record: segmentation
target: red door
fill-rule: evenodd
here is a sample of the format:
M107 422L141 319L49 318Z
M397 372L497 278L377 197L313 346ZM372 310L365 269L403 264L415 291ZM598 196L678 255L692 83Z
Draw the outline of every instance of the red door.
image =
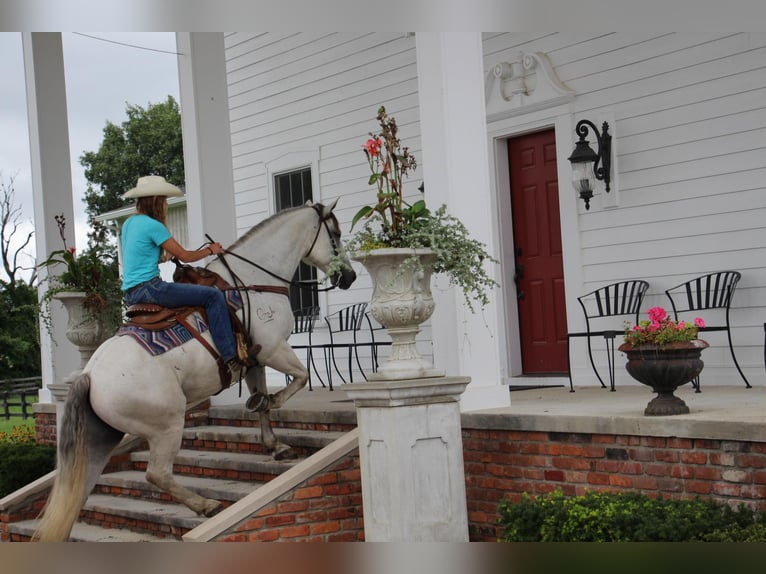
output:
M523 374L558 374L568 372L566 355L567 333L557 173L557 167L554 129L509 139L509 155L511 178L511 196L520 336Z

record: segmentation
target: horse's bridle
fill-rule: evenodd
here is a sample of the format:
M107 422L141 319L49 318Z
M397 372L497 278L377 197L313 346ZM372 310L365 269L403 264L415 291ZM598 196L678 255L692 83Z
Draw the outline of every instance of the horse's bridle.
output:
M339 233L330 230L327 221L331 219L334 223L337 230L338 224L337 219L332 212L326 215L322 215L320 203L311 205L319 217L319 224L313 240L307 251L302 258L306 258L313 251L323 226L327 232L335 256L338 254L338 243ZM335 285L325 288L318 288L318 281L294 281L291 279L287 279L276 274L253 261L225 248L224 253L232 256L264 272L270 276L289 285L303 289L307 288L318 292L331 290L335 288ZM235 274L226 261L224 255L220 254L218 258L222 263L229 273L237 290L257 290L259 286L248 286ZM210 243L213 243L213 239L206 233L206 237Z

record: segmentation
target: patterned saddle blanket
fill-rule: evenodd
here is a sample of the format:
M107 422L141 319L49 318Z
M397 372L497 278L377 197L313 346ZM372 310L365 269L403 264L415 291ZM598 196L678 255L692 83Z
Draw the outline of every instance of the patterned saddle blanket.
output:
M150 354L156 356L182 345L194 338L194 334L182 323L171 319L166 327L158 329L151 329L127 323L119 327L116 336L130 336L135 340ZM184 320L200 334L208 330L208 323L202 311L194 310ZM224 292L230 310L239 311L243 306L242 299L239 292L235 290L228 290Z

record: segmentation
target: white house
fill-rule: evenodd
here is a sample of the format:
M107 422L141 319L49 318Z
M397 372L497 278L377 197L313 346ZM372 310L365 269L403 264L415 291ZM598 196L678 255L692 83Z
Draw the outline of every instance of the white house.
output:
M766 33L633 33L178 33L190 245L202 243L205 231L226 244L277 210L275 183L284 174L299 173L310 182L313 201L341 200L336 211L347 233L353 213L375 198L361 149L381 104L398 120L401 138L418 159L418 169L408 183L408 195L415 197L422 182L430 207L446 204L501 261L494 269L501 286L483 314L472 315L463 307L460 296L443 284L436 289L437 311L420 336L422 352L448 373L473 378L462 398L463 411L509 404L508 385L567 384L566 333L585 328L577 296L614 281L642 278L650 284L642 309L668 303L664 290L700 274L733 269L742 275L731 309L732 340L740 366L751 385L763 385L763 326L766 319L766 235L763 222L766 211ZM24 33L39 252L48 252L57 238L46 214L71 211L71 197L62 197L60 181L68 181L68 151L52 145L66 136L60 38L55 34ZM570 156L578 139L574 127L584 118L600 128L607 121L612 138L610 192L599 182L588 209L573 189ZM702 384L743 386L723 333L709 333ZM320 302L326 313L369 298L371 283L362 270L351 290L323 295ZM576 386L599 384L591 369L583 339L572 342L572 373ZM621 367L618 356L617 385L634 384ZM69 372L48 367L44 374L47 382ZM606 352L595 353L598 368L605 368ZM224 393L217 401L239 400Z

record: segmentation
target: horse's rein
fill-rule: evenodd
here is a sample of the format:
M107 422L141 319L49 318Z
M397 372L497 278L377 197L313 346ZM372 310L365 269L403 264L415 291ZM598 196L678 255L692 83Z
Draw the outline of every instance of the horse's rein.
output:
M318 288L319 281L295 281L280 276L257 263L235 252L224 248L224 254L232 256L262 271L270 276L291 286L303 289L308 288L317 292L323 292L337 288L333 285L325 288ZM247 286L241 280L233 271L227 263L222 253L217 256L231 276L238 289L249 290L261 290L276 291L273 289L263 289L263 286ZM323 225L327 231L333 248L334 253L337 253L337 245L335 240L327 225L327 217L322 217L318 209L314 209L320 216L320 224L317 228L317 232L306 254L310 253L313 250ZM211 244L214 242L210 235L204 234Z

